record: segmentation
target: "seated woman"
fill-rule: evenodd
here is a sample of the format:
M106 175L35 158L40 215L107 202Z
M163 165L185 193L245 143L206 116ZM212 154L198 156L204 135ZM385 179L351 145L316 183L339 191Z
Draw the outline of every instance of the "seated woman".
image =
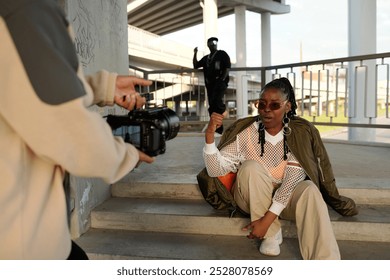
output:
M217 149L214 140L214 132L222 123L224 115L213 113L210 119L205 136L204 158L208 176L217 177L232 172L237 174L234 184L230 192L237 207L251 216L251 223L243 229L249 231L248 238L256 238L263 239L259 249L260 253L271 256L279 256L282 240L281 225L278 218L295 221L302 259L340 259L340 254L331 223L326 202L343 216L350 216L358 214L354 200L339 195L328 156L317 129L309 122L297 116L294 91L288 79L280 78L270 82L262 89L257 106L259 116L241 119L226 130ZM199 184L205 196L204 186Z

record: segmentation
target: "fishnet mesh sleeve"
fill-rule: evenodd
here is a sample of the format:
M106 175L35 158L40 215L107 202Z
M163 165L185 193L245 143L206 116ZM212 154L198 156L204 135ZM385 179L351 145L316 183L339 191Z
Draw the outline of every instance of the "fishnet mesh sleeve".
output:
M273 198L273 203L271 206L270 211L278 215L279 215L286 206L290 199L291 195L298 183L304 180L306 176L305 172L300 166L298 162L292 154L293 153L289 153L289 156L283 179L281 186L277 190Z
M239 151L239 141L236 139L235 141L226 146L220 151L216 148L214 153L209 154L204 151L203 154L205 165L207 169L209 176L214 177L222 176L230 172L236 173L241 162L242 157Z

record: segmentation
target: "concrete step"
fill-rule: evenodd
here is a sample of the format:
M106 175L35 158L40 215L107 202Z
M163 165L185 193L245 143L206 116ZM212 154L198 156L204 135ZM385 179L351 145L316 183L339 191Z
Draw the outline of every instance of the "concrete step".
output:
M214 209L202 199L175 199L114 197L94 209L91 215L91 227L105 229L163 232L170 232L190 234L223 235L242 237L247 234L240 229L249 223L249 219L240 215L229 218L226 210L219 211ZM384 205L359 205L360 211L359 215L352 217L343 217L330 209L330 215L337 240L380 242L390 242L390 206ZM294 222L282 220L283 235L287 238L296 238L296 230Z
M174 260L301 260L299 249L298 239L284 238L281 248L281 254L276 257L268 257L259 253L258 249L260 241L247 239L246 237L237 236L194 234L167 233L144 231L111 230L105 229L92 229L75 241L87 252L90 259L103 260L118 260L122 259L143 260L161 259ZM344 241L338 241L342 259L345 260L388 260L390 257L390 243L378 242Z
M171 182L165 183L157 182L153 182L151 177L149 176L143 180L123 180L112 185L112 196L117 197L136 197L159 198L192 199L204 199L197 184L196 179L192 178L193 182L188 182L174 178ZM382 188L364 187L364 183L368 184L372 184L372 180L369 182L361 182L360 186L356 187L356 182L353 187L350 179L342 178L337 181L340 181L339 193L355 200L356 204L373 205L390 205L390 188Z

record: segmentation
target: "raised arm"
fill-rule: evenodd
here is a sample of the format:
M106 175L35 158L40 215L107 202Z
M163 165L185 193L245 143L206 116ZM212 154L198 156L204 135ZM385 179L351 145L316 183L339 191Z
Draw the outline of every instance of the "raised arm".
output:
M198 49L196 46L194 49L193 62L193 66L195 69L199 68L199 61L197 59L197 55Z

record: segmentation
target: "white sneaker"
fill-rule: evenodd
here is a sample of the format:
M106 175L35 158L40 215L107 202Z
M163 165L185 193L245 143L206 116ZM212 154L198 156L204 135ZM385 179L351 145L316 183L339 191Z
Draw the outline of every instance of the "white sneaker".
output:
M280 228L279 230L275 236L269 237L262 240L259 250L261 254L269 256L278 256L280 253L280 246L278 245L282 244L283 241L282 232Z

